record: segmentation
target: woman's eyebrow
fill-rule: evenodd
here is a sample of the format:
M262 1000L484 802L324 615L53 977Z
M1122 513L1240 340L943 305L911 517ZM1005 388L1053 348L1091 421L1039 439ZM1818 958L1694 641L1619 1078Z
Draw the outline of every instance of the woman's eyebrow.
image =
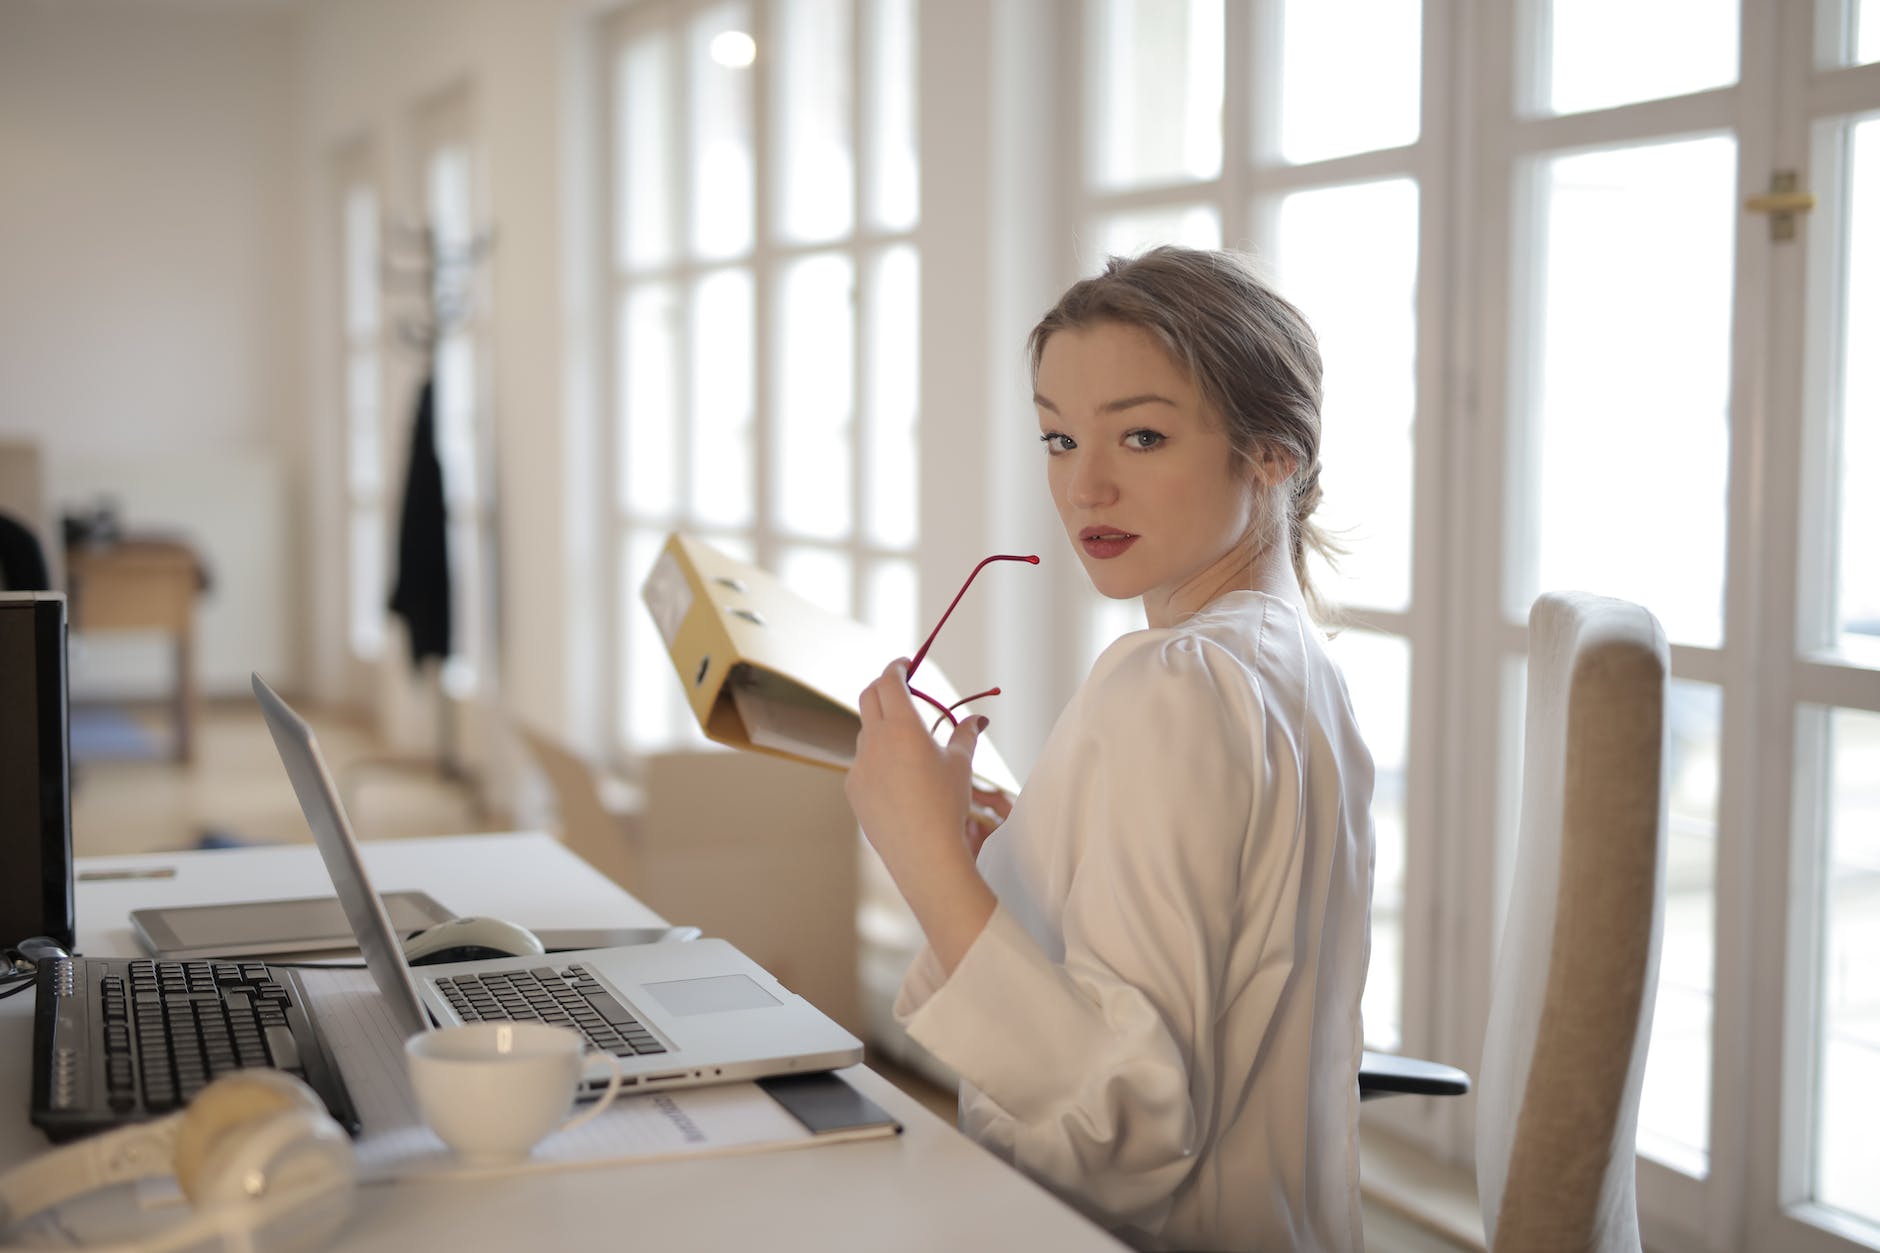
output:
M1105 402L1099 405L1097 411L1101 413L1115 413L1148 404L1162 404L1177 408L1176 402L1171 398L1155 393L1144 393ZM1036 407L1048 410L1056 415L1059 411L1051 401L1040 393L1034 392L1033 400Z

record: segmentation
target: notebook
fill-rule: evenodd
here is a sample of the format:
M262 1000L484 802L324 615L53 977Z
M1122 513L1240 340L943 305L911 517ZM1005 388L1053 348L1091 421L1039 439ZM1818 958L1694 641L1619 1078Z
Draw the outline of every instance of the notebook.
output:
M862 1060L862 1043L724 940L708 939L410 967L381 900L371 885L348 817L310 727L256 674L253 689L370 974L400 1030L408 1035L440 1025L496 1018L567 1020L620 1060L626 1086L639 1090L680 1087L842 1067Z

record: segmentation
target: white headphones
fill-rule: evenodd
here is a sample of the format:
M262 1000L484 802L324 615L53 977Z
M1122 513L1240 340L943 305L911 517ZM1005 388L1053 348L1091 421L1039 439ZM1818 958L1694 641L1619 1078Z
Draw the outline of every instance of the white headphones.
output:
M228 1075L205 1087L184 1111L156 1121L104 1133L46 1153L0 1177L0 1235L23 1219L97 1189L173 1172L192 1209L189 1219L131 1245L110 1246L112 1253L164 1253L201 1246L241 1253L304 1253L327 1246L351 1212L357 1170L351 1142L310 1089L289 1075L269 1069L248 1069Z

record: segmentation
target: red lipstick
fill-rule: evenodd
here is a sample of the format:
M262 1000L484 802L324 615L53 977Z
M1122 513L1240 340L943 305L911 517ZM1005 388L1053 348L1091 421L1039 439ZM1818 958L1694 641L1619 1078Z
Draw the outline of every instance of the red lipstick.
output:
M1113 527L1089 526L1079 532L1079 543L1085 553L1093 558L1101 560L1117 557L1124 553L1139 536Z

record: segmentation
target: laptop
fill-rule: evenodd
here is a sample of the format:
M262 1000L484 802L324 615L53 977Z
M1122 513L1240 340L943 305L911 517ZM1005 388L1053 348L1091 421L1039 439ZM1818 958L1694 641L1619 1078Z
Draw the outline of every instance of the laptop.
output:
M620 1060L625 1085L639 1090L680 1087L839 1068L862 1060L861 1042L724 940L713 938L410 967L378 893L370 883L355 837L311 728L256 674L252 686L371 977L399 1029L407 1035L442 1025L497 1019L540 1019L571 1026Z

